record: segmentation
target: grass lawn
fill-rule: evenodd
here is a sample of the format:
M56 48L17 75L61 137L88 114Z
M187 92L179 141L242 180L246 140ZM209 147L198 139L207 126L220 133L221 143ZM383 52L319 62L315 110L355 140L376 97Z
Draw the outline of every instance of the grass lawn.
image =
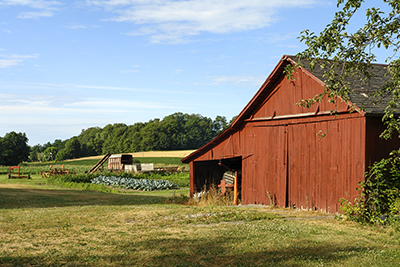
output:
M173 204L170 198L175 194L188 194L188 189L151 192L128 192L121 194L104 193L58 188L43 185L44 179L35 174L32 180L22 179L6 179L6 175L0 175L0 266L203 266L400 266L400 235L389 227L379 227L361 226L351 222L337 221L330 215L313 212L297 211L286 209L271 209L261 206L220 207L216 206L189 206Z

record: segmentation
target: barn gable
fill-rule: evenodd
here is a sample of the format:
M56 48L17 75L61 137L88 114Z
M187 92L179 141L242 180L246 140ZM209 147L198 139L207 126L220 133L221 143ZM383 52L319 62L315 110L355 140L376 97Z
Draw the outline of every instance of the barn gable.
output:
M214 154L212 148L218 146L224 148L218 156L222 158L238 153L238 142L229 142L232 140L239 137L234 135L250 121L263 121L305 117L310 116L331 114L331 110L336 110L340 113L349 113L349 104L341 103L339 98L336 104L325 102L313 106L307 109L296 105L301 99L313 98L317 94L323 92L324 83L305 69L300 69L294 75L294 80L288 80L284 73L284 69L287 64L296 64L292 56L284 56L263 84L258 91L232 123L230 127L214 139L185 158L181 161L187 163L196 158L201 157L204 159L212 159ZM206 151L206 155L202 156Z
M284 56L258 91L227 130L207 144L182 160L182 162L190 164L191 194L213 184L218 184L227 169L237 170L240 175L239 179L240 195L243 204L269 204L273 201L280 206L318 209L333 212L338 211L338 200L349 195L352 199L358 194L356 190L358 183L364 179L364 173L378 147L365 143L368 141L373 143L376 138L376 133L367 133L367 120L370 128L377 128L378 121L369 120L365 113L359 109L351 110L352 103L344 103L339 100L334 104L325 101L306 109L295 105L299 100L311 98L324 91L324 84L319 76L313 74L306 68L298 68L294 75L294 80L288 80L282 72L287 64L295 64L293 57ZM379 143L380 154L384 154L400 143L396 140L386 147ZM330 116L330 110L337 110L338 116ZM322 135L318 136L319 131Z

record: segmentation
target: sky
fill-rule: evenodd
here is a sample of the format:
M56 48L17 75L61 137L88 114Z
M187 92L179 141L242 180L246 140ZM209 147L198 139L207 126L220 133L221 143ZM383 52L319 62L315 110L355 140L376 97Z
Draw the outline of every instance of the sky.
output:
M260 87L283 55L295 55L306 47L297 39L303 29L320 32L332 19L337 8L336 1L312 0L88 0L0 0L0 137L11 131L26 133L30 145L42 144L59 139L64 140L80 134L83 129L117 123L133 124L167 116L176 112L198 114L214 119L218 115L226 117L228 121L243 109Z

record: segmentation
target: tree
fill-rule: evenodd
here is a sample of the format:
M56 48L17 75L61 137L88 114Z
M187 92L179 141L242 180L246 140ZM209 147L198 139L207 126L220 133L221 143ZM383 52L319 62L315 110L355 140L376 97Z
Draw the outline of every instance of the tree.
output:
M59 151L58 152L56 156L56 161L61 161L66 159L70 159L71 158L69 154L67 152L65 148L63 149L62 149Z
M67 159L72 159L81 157L81 152L82 150L81 145L77 137L75 136L67 141L65 145L65 148L60 150L57 154L56 156L56 160L59 161Z
M58 152L58 149L55 147L48 147L43 153L43 161L52 161L56 159L56 156Z
M28 140L25 133L10 132L6 134L3 138L0 138L0 165L4 165L9 166L17 165L22 162L28 160L30 149L27 144Z
M381 136L389 139L396 130L400 135L400 119L396 114L400 104L400 60L396 54L400 46L400 6L397 0L384 0L380 3L387 6L390 10L387 14L377 7L365 7L366 22L354 31L350 30L355 26L350 24L352 18L367 4L362 0L339 0L336 6L343 8L336 12L334 18L318 36L307 29L302 32L300 38L307 46L305 50L297 55L300 60L305 59L311 62L309 68L320 67L324 69L325 87L325 92L311 99L299 101L302 106L309 106L327 97L332 102L336 101L335 97L339 96L346 101L353 92L349 85L349 79L359 79L365 83L374 77L371 72L372 64L377 61L376 53L382 49L391 52L385 61L388 65L388 79L385 86L378 91L373 93L368 97L373 97L376 101L380 101L385 97L391 97L391 101L388 101L383 120L387 127Z
M38 156L39 154L42 150L42 146L39 144L36 145L30 148L30 149L29 161L35 162L41 160Z
M215 136L219 135L221 133L226 129L230 126L229 125L225 116L223 116L217 115L215 119L212 124L213 126L213 131L215 134Z

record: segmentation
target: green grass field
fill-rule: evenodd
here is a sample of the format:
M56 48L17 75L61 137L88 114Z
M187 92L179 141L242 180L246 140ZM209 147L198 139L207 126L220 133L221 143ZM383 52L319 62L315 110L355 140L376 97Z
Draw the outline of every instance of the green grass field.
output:
M181 194L188 196L188 189L142 192L129 190L119 193L106 193L64 188L46 185L44 178L37 174L33 175L31 180L23 179L7 179L6 174L0 174L0 266L400 266L400 235L389 226L363 226L350 222L335 220L332 215L315 212L299 211L287 209L272 209L262 206L244 206L186 205L174 203Z

